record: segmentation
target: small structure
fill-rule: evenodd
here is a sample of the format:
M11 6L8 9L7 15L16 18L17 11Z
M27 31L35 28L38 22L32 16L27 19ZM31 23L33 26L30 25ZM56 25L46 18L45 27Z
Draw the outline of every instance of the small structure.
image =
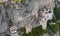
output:
M42 25L42 28L45 30L47 27L47 20L43 18L40 20L40 25Z
M18 32L17 31L17 27L16 26L12 26L11 28L10 26L10 35L13 36L19 36Z
M46 15L45 16L47 20L54 18L53 17L53 11L48 10L50 11L46 12Z
M17 27L16 26L12 26L11 28L10 26L10 30L16 29L17 31Z
M40 25L42 25L42 28L45 30L47 27L47 20L52 19L53 15L53 10L50 5L52 4L48 5L50 4L46 4L46 7L45 5L42 11L39 12L41 12L40 15ZM50 7L50 8L49 9L49 7Z
M25 26L26 30L26 34L27 33L31 32L32 28L32 25L31 24L27 24L29 25Z

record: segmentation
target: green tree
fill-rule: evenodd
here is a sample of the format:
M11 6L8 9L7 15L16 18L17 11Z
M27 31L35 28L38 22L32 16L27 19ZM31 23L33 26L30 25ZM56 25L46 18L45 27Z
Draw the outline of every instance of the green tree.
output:
M48 27L48 29L52 32L50 32L52 36L58 31L59 31L59 26L56 22L55 26L54 24L50 24Z
M42 36L43 32L42 34L42 27L40 26L33 28L32 31L33 36L40 36L41 35Z
M55 17L56 15L57 20L60 20L60 8L59 8L55 6L54 11Z
M24 32L23 36L32 36L32 33L30 32L28 33Z
M56 16L55 18L53 15L52 22L57 22Z

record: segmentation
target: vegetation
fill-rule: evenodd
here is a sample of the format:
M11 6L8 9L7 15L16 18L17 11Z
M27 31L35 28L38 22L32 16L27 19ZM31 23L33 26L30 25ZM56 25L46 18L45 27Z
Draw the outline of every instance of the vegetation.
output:
M18 31L24 32L25 30L24 26L23 28L22 26L19 30L18 28Z
M11 36L9 34L5 34L5 36Z
M58 21L59 19L60 21L60 8L56 7L54 9L54 13Z
M53 31L54 35L58 30L59 32L59 25L57 24L53 25L55 24L50 24L48 27L49 31L50 29L52 33Z
M42 27L43 26L39 26L32 29L32 32L30 32L27 34L24 30L24 28L18 29L23 32L24 32L23 36L41 36L45 33L49 33L48 32L54 35L58 30L59 32L59 24L57 23L55 24L50 24L48 25L46 30L43 30Z
M14 2L21 2L23 0L14 0Z
M57 20L55 16L53 16L52 21L53 22L57 22Z
M25 36L32 36L32 33L30 31L27 35L26 32L22 35Z
M42 27L40 26L33 28L32 31L33 36L37 36L42 35Z
M59 32L59 24L57 23L55 24L50 24L48 25L46 30L43 30L42 27L43 26L39 26L32 29L32 32L30 32L27 34L24 30L24 28L18 29L23 32L24 32L23 36L33 36L31 35L36 36L41 36L45 33L49 33L48 32L54 35L58 30Z
M48 32L52 34L54 35L58 30L59 32L59 23L55 23L57 24L50 24L48 25L46 30L44 30L43 31L42 26L39 26L32 29L32 32L29 32L28 35L25 31L25 28L23 27L20 28L19 31L24 32L23 35L24 36L41 36L45 33L49 33ZM10 35L5 35L8 36ZM52 32L50 32L50 31L51 31ZM19 32L19 34L20 34L20 33Z
M58 22L59 26L59 33L60 31L60 22Z
M1 5L3 2L0 2Z

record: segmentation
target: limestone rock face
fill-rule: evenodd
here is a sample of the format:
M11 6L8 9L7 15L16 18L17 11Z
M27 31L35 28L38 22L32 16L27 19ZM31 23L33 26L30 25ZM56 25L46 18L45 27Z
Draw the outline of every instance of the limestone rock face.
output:
M10 25L12 26L12 25L16 25L17 26L17 28L20 28L20 27L25 27L29 22L33 27L37 25L42 25L42 28L46 27L47 23L47 20L52 18L52 15L53 15L53 8L55 7L54 0L26 0L27 1L19 2L19 3L13 3L11 1L5 2L5 1L7 1L7 0L4 0L4 1L2 0L1 1L5 2L5 3L3 3L2 5L0 5L1 8L0 8L1 10L0 10L0 30L4 30L7 29L8 24L10 26ZM43 22L42 19L44 19ZM27 2L25 3L25 2ZM49 15L47 16L47 15ZM51 16L50 15L51 15ZM48 16L49 16L49 17ZM51 18L50 17L51 17ZM18 25L18 26L17 26ZM44 25L45 25L45 26ZM19 27L18 27L19 26ZM44 27L43 27L44 26Z
M7 18L5 13L6 13L4 8L1 4L0 6L1 7L0 10L1 8L0 13L0 33L4 33L3 32L7 31L8 27L8 23Z

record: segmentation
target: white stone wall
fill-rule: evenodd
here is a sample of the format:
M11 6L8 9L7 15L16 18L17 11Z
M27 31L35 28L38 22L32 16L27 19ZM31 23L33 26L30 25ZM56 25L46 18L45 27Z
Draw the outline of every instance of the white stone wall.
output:
M47 20L52 19L53 13L48 13L47 12L46 17Z

